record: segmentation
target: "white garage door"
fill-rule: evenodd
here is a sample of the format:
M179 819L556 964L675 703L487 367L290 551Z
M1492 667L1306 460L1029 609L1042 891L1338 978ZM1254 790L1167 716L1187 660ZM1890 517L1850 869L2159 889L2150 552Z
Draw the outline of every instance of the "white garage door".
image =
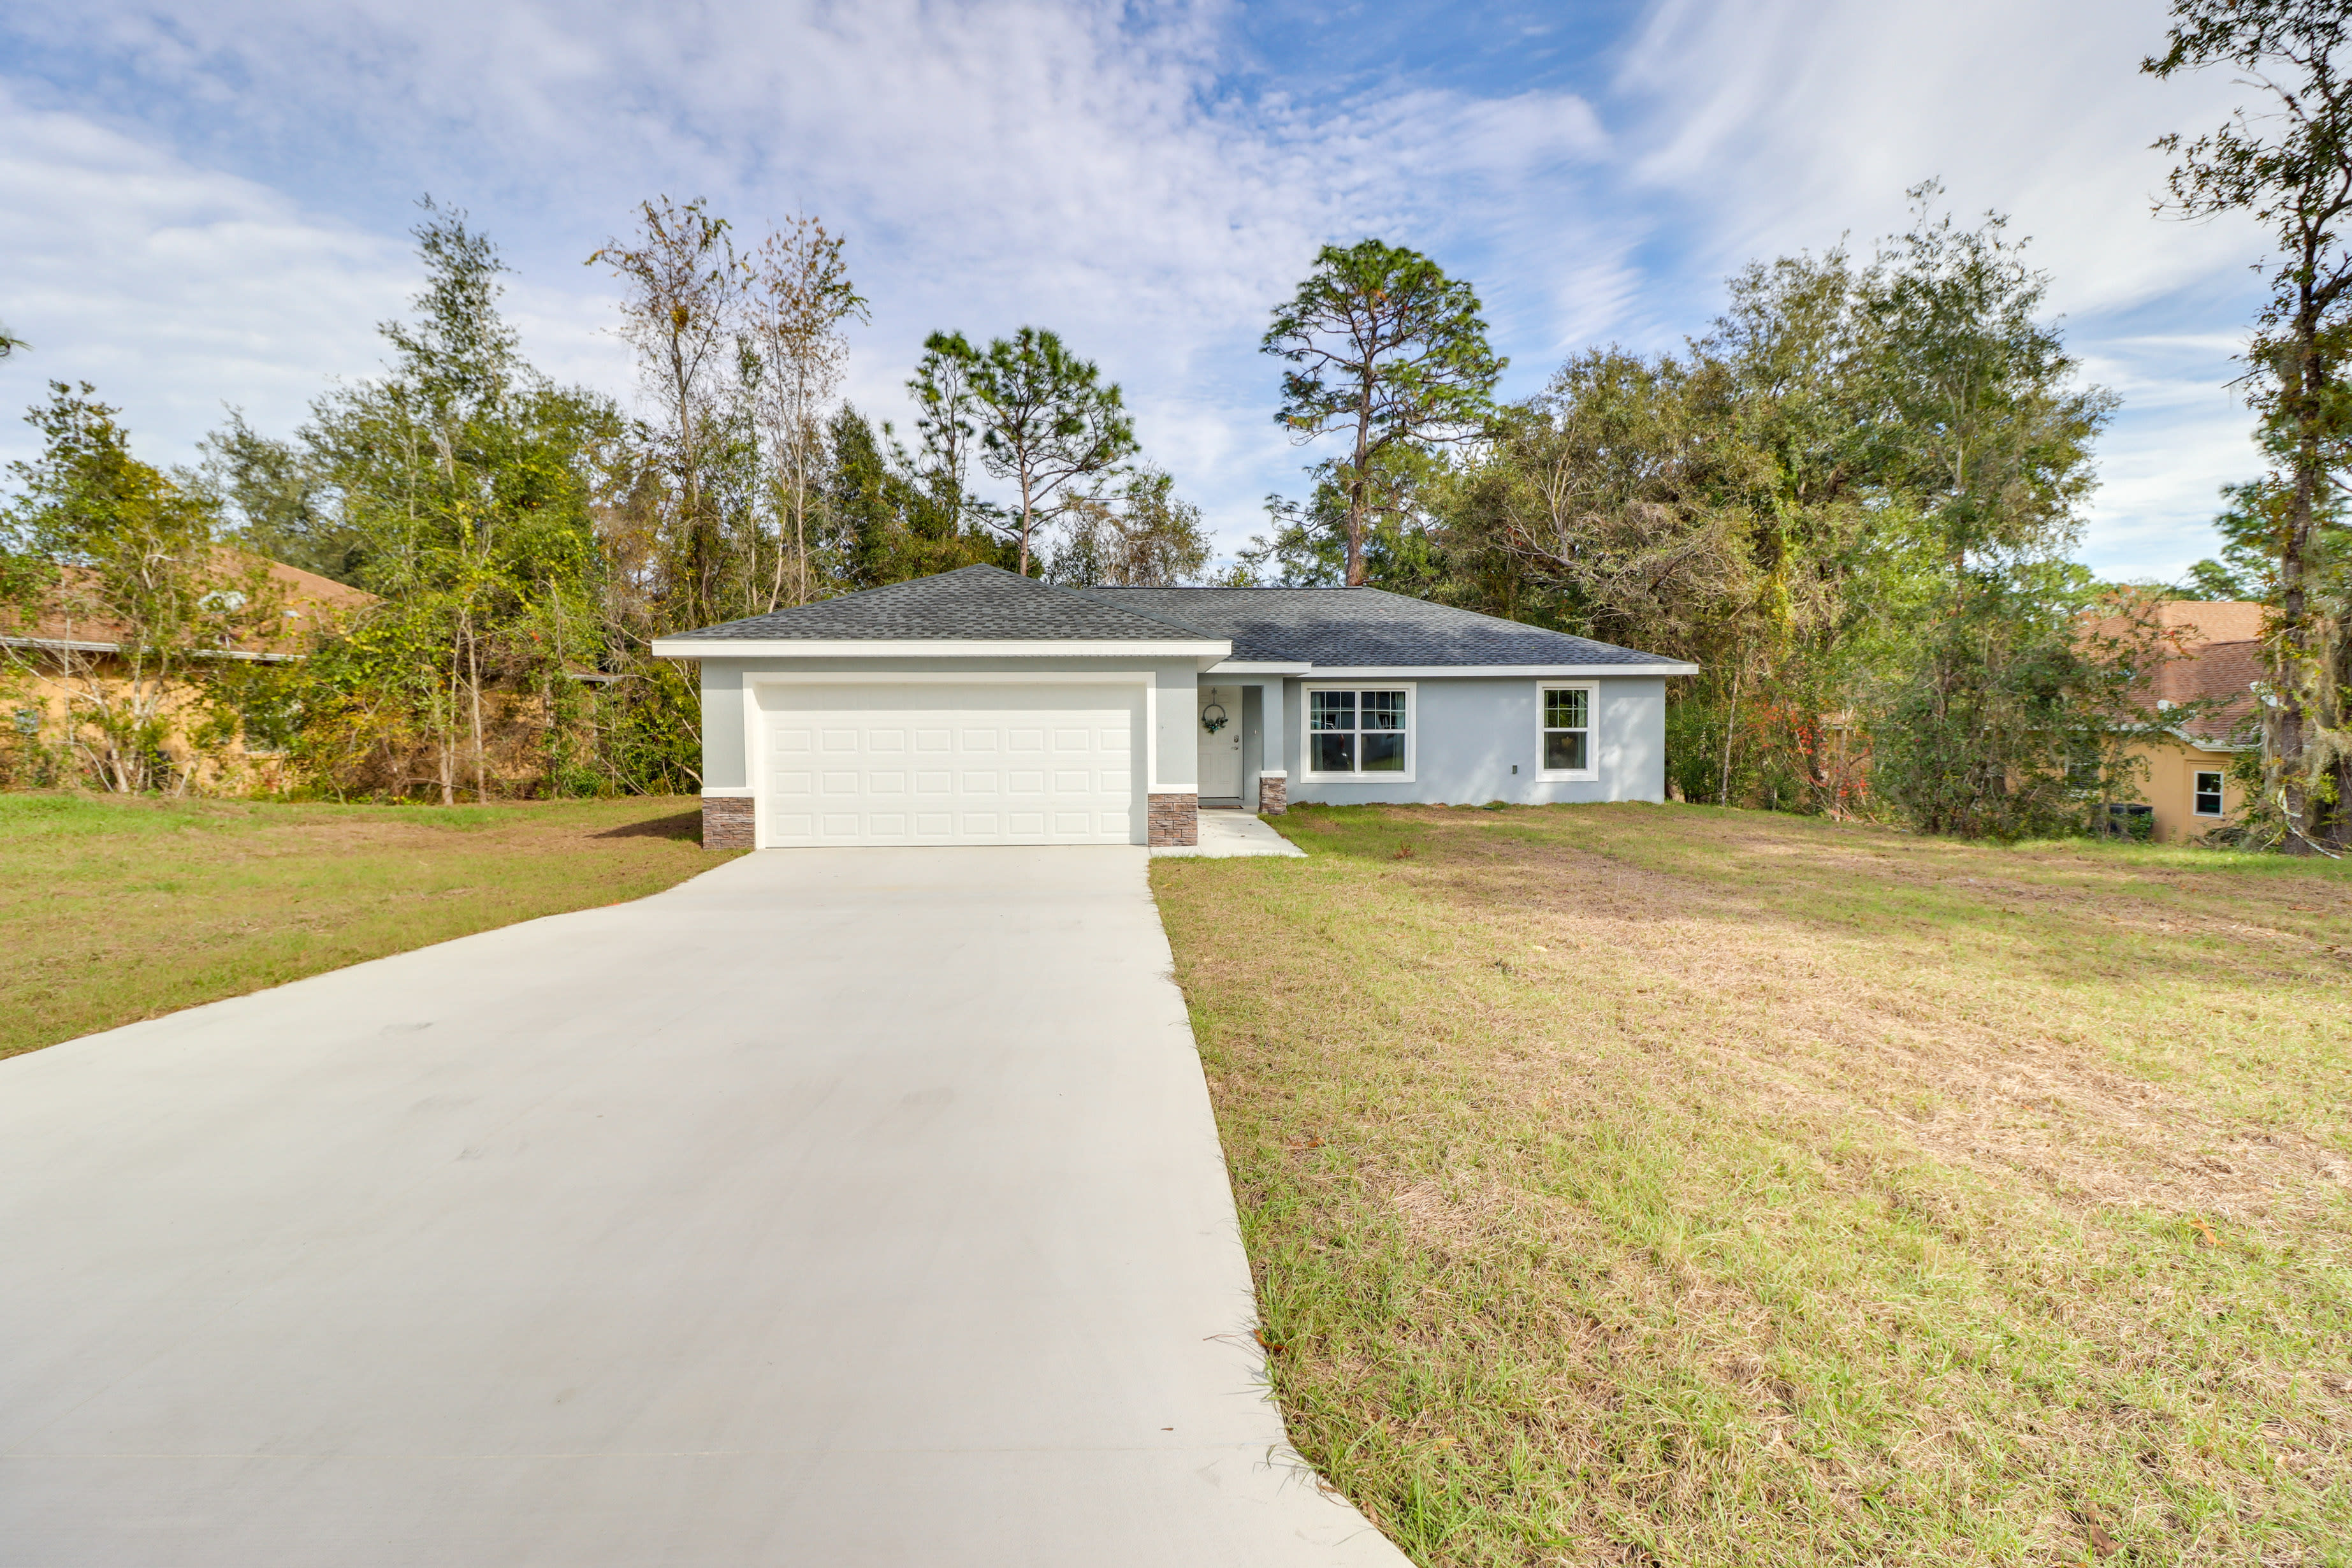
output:
M1140 841L1138 753L1142 694L1137 686L961 683L769 687L762 692L763 774L760 842L764 847L954 844L1128 843Z

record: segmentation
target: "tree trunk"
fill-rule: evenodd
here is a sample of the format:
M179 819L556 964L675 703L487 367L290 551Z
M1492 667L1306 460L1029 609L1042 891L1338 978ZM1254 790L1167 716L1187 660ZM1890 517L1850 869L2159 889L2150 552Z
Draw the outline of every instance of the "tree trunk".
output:
M478 803L487 802L487 798L480 680L477 643L468 616L466 631L470 702L470 723Z
M1025 577L1028 572L1032 520L1031 479L1024 470L1022 479L1022 521L1019 538L1019 574Z
M2267 772L2274 773L2278 801L2289 830L2283 847L2290 854L2311 854L2326 826L2311 819L2312 798L2305 777L2305 717L2298 679L2305 670L2309 656L2305 567L2313 533L2316 494L2325 479L2321 445L2320 367L2317 362L2317 314L2307 264L2293 337L2296 437L2293 498L2280 558L2281 621L2275 652L2276 703L2264 728L2271 752Z
M1735 668L1735 675L1727 717L1717 805L1728 807L1728 783L1736 729L1738 707L1744 668Z
M453 639L451 679L447 707L441 715L440 778L441 804L446 806L454 805L454 789L456 731L455 708L461 681L458 647Z
M1369 495L1369 465L1372 383L1368 375L1360 387L1359 412L1347 524L1347 557L1345 583L1348 587L1363 586L1367 578L1363 545Z

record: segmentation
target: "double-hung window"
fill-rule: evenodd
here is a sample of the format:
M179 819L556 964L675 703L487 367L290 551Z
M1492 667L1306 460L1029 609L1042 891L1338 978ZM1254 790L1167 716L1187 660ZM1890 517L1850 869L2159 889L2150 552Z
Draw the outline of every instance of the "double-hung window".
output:
M1307 768L1310 776L1399 775L1410 773L1411 698L1410 688L1309 689L1307 693Z
M1541 687L1540 772L1543 777L1568 780L1590 780L1597 777L1591 729L1597 688L1590 684L1547 684Z
M2223 772L2200 770L2193 773L2193 814L2199 816L2219 817L2223 815Z

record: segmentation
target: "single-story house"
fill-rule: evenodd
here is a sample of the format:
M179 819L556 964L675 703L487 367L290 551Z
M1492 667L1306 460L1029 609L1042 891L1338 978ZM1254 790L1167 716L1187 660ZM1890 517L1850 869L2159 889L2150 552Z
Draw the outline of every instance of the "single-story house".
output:
M1662 801L1664 788L1664 680L1696 666L1369 588L1066 589L985 566L973 566L656 640L656 656L698 661L703 700L703 835L711 847L964 844L1192 844L1202 805L1281 812L1287 804Z

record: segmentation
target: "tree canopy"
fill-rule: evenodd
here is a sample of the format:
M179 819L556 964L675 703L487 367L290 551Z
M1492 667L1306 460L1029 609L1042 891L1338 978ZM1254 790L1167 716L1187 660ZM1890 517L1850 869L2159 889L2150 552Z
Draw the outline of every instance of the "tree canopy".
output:
M1369 237L1350 247L1325 246L1292 299L1278 308L1262 341L1263 351L1285 362L1281 404L1275 417L1300 443L1337 431L1349 439L1347 455L1334 460L1329 472L1345 501L1346 584L1364 584L1367 522L1376 511L1395 504L1419 447L1475 437L1490 413L1489 396L1507 362L1492 352L1475 293L1421 253Z
M2347 689L2352 689L2352 597L2341 503L2352 444L2352 393L2345 375L2352 343L2352 253L2343 229L2352 212L2352 84L2336 71L2352 21L2337 0L2173 0L2166 49L2141 67L2160 79L2214 68L2228 68L2263 107L2238 110L2221 125L2191 138L2169 134L2157 144L2176 155L2168 206L2187 218L2242 212L2270 232L2273 249L2266 268L2270 290L2247 353L2247 388L2272 469L2256 486L2234 492L2223 525L2233 547L2264 563L2256 576L2276 611L2264 648L2271 679L2263 709L2261 805L2286 848L2339 854L2352 848L2352 722L2347 722Z
M1014 498L1007 505L976 513L1015 543L1017 571L1027 575L1039 531L1087 503L1089 485L1107 478L1139 447L1119 386L1103 380L1097 365L1072 353L1055 331L1025 326L978 351L959 332L933 333L925 342L925 360L915 384L927 434L936 437L944 458L952 462L960 442L977 430L981 466L990 476L1014 486Z
M1210 525L1169 470L1148 460L1122 390L1051 330L1032 325L981 344L959 331L929 333L907 384L913 418L904 433L842 400L849 330L865 318L847 240L808 214L747 236L703 202L655 198L590 258L617 280L644 395L635 413L536 371L500 307L505 264L467 217L427 202L415 233L426 279L407 314L383 326L383 370L325 393L290 436L264 434L233 410L189 475L136 467L118 422L85 391L45 414L61 434L25 487L2 576L21 585L74 556L55 533L77 462L142 476L129 510L366 588L382 603L320 637L307 662L236 682L236 721L282 740L302 788L394 798L695 788L700 760L698 672L649 654L657 637L984 561L1072 585L1276 582L1384 587L1693 661L1700 673L1669 683L1667 771L1680 797L1803 811L1891 815L1933 830L2002 837L2096 826L2105 800L2129 797L2138 612L2071 559L2112 397L2084 384L2022 248L1998 214L1963 223L1927 184L1911 226L1860 261L1843 248L1755 262L1729 279L1720 315L1673 353L1597 345L1570 352L1535 395L1505 405L1476 292L1420 253L1375 239L1326 248L1261 342L1284 366L1278 419L1301 445L1338 436L1345 449L1311 462L1304 495L1268 498L1268 532L1219 568ZM2278 471L2232 492L2228 548L2199 591L2277 594L2305 426L2273 412L2263 426ZM2341 582L2337 442L2327 415L2302 582Z

